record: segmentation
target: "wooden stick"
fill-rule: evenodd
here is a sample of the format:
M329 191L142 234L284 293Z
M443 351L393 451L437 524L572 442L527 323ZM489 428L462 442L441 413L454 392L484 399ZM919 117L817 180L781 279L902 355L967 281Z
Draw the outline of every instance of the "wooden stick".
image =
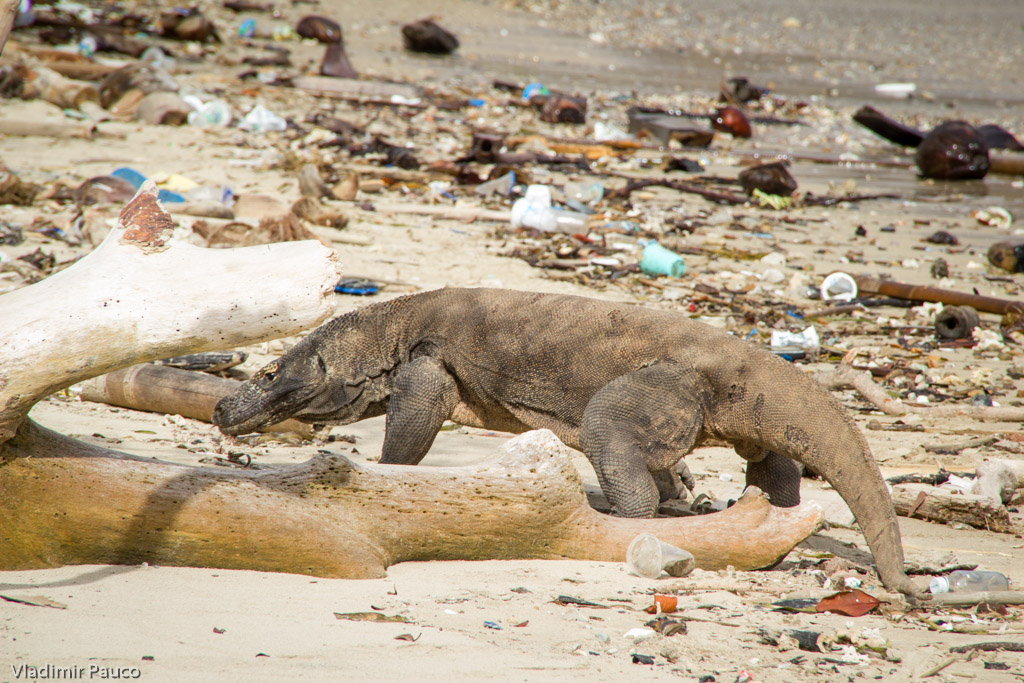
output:
M957 522L996 532L1016 533L1020 531L1011 523L1007 509L999 502L985 496L959 493L949 489L922 484L900 484L892 487L892 499L898 515L908 517L914 517L942 523Z
M34 136L58 138L80 138L91 139L97 134L97 126L93 124L54 122L0 118L0 135L8 135L20 137Z
M568 450L548 430L527 433L505 444L497 458L469 467L408 467L392 465L357 465L338 454L322 454L300 464L257 470L186 467L126 456L68 439L29 422L0 456L0 518L6 521L0 539L0 571L85 563L152 564L249 569L346 578L380 578L388 566L402 561L509 559L577 559L624 562L626 549L637 534L650 533L695 555L697 567L751 569L770 565L822 525L821 507L812 501L793 508L774 507L758 489L749 489L734 506L720 513L686 518L630 519L609 517L591 509Z
M422 96L419 88L405 84L319 76L302 76L294 80L295 87L310 93L326 97L345 96L351 96L400 97L406 99L414 99Z
M94 84L73 80L65 77L39 63L33 63L25 67L26 72L24 85L21 96L26 99L40 98L59 107L77 109L85 102L99 102L98 90Z
M1005 651L1024 652L1024 642L1014 642L996 641L994 642L986 642L952 647L949 651L964 653L974 651L980 651L989 652L1005 650Z
M399 213L434 216L440 218L459 220L481 220L497 222L509 222L511 212L491 210L474 207L392 203L394 204L373 203L378 213Z
M944 593L932 595L921 604L925 606L973 606L982 604L993 605L1024 605L1024 591L985 591L983 592L961 593Z

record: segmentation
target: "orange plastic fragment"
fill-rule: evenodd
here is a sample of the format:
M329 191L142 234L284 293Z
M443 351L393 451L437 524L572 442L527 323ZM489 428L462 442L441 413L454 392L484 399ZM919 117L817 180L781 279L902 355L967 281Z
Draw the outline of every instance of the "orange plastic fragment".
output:
M667 613L671 613L675 611L677 607L677 597L665 595L657 594L654 597L654 604L644 609L644 611L650 614Z

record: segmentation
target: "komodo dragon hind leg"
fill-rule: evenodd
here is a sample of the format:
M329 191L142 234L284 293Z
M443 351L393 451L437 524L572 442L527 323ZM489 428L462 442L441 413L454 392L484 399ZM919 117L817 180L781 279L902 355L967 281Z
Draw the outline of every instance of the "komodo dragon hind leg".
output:
M757 461L748 461L746 467L746 486L756 486L768 494L771 504L778 507L794 507L800 503L801 465L795 461L772 451L765 451L764 457Z
M662 495L678 494L678 476L670 478L671 467L693 448L702 430L704 415L699 401L695 374L677 366L655 365L619 377L601 388L588 403L581 421L580 446L594 466L602 489L612 506L613 514L626 517L654 517Z
M458 399L458 391L455 380L445 369L441 362L431 357L420 357L402 367L395 377L387 409L385 434L380 463L411 465L418 464L429 450L444 421L451 416Z

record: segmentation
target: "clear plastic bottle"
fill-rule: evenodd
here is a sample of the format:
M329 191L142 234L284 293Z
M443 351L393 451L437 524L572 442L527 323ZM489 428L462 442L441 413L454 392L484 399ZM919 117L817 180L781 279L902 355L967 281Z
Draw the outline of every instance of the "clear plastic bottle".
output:
M929 589L932 594L952 592L961 593L991 591L1005 591L1009 589L1009 582L1007 577L999 572L975 570L971 571L957 570L944 577L935 577L930 581Z
M586 232L587 228L587 216L582 213L555 208L551 206L550 188L542 185L529 185L525 197L514 202L511 213L511 223L513 227L523 226L536 229L544 232L561 232L571 234Z

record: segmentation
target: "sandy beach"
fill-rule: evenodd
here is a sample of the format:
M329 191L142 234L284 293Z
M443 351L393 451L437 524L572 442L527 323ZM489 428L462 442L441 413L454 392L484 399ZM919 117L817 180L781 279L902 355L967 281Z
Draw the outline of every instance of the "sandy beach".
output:
M1014 1L849 3L784 0L732 4L535 0L357 3L323 0L317 5L280 5L280 14L235 14L212 2L202 7L221 29L221 45L176 44L174 76L185 90L229 101L239 117L258 103L297 124L283 134L109 120L94 139L0 136L0 160L20 177L48 189L131 167L152 179L177 174L203 185L274 198L285 209L301 197L296 171L311 162L332 185L356 171L361 187L355 200L323 202L349 218L345 228L311 227L335 252L344 276L375 279L384 285L373 297L336 295L336 315L407 293L448 286L489 287L573 294L680 312L766 345L773 330L800 331L813 324L827 352L797 365L808 372L828 370L846 353L862 369L889 365L905 374L875 373L880 386L909 405L970 403L978 393L1005 407L1024 403L1024 358L1019 331L1002 340L999 315L980 315L992 344L938 344L931 329L937 306L884 306L810 320L809 313L826 305L808 296L831 271L869 273L911 283L1019 301L1023 276L992 267L985 256L991 244L1017 236L1024 217L1024 177L994 173L979 181L920 180L910 151L887 142L850 120L865 103L924 131L949 118L1000 125L1024 139L1024 19ZM695 571L685 578L642 579L623 563L537 560L408 562L389 567L384 579L352 580L205 568L95 565L0 571L0 683L48 678L162 681L399 680L619 681L628 678L692 681L910 680L951 659L951 648L987 640L1024 642L1021 608L915 612L834 552L871 564L863 537L841 497L821 479L803 479L802 496L821 504L829 525L770 571ZM721 82L740 75L772 90L750 114L799 120L795 125L756 124L750 140L717 134L708 149L641 150L593 160L592 176L566 166L524 165L531 182L561 187L570 180L599 180L608 192L635 178L659 176L669 155L700 161L705 176L730 179L756 161L787 154L801 197L888 194L890 198L776 210L753 203L728 206L663 187L644 188L624 203L595 205L684 254L685 276L654 280L632 270L613 278L600 265L564 270L531 266L571 240L513 230L507 222L473 218L472 211L509 211L510 199L482 199L435 168L468 153L474 131L539 137L522 148L551 154L552 139L592 140L597 122L626 130L630 105L712 112ZM384 435L384 417L333 428L331 442L269 439L232 441L207 422L82 401L72 389L38 402L29 417L64 435L131 454L192 466L211 453L241 452L263 467L302 462L325 449L364 464L377 461ZM262 26L290 25L309 12L332 17L342 25L348 57L365 82L422 87L440 99L484 99L483 106L405 108L334 99L240 75L244 56L263 52L236 37L237 24L250 15ZM1022 442L1020 423L915 414L888 416L851 389L834 392L866 437L884 475L970 472L986 458L1023 459L995 445ZM900 517L906 560L917 568L967 564L1004 573L1017 590L1024 584L1024 521L1020 490L1008 505L1017 534ZM25 206L0 205L0 219L22 229L24 241L0 246L6 261L41 250L66 263L91 251L92 243L72 244L37 230L51 226L69 232L74 204L50 197ZM548 124L493 86L493 81L533 82L588 97L587 123ZM469 466L492 458L511 434L447 424L420 467ZM862 617L778 611L771 601L831 595L847 576L894 604ZM728 447L696 449L685 461L710 500L737 499L744 488L744 462ZM957 656L929 680L1024 681L1024 652L996 651ZM462 42L453 57L432 57L402 50L400 25L432 14ZM653 593L676 594L687 632L632 640L624 635L648 622ZM356 156L347 147L378 136L413 150L422 167L403 175L374 155ZM71 120L53 103L0 99L0 119L61 123ZM290 68L254 68L261 73L316 74L323 47L292 39ZM767 641L792 629L824 632L838 640L834 650L814 653ZM249 347L236 376L250 374L295 344L294 336ZM85 207L84 222L101 237L124 204L103 203ZM643 245L630 233L606 233L620 263L635 263ZM340 144L313 122L315 115L342 118L361 132ZM604 502L590 462L579 452L572 457L593 503ZM403 211L402 206L453 206L468 212L462 220ZM884 98L874 88L880 83L914 83L912 99ZM1009 225L984 225L974 213L999 206L1017 219ZM0 271L0 296L30 284L15 270ZM372 623L335 617L363 611L406 618L404 622ZM943 454L925 447L978 438L978 444ZM199 243L189 228L200 218L174 214L184 239ZM15 31L11 45L39 45L31 31ZM925 241L938 230L955 234L957 245ZM428 184L441 179L457 202L438 197ZM946 260L947 277L931 275L938 258ZM855 646L874 638L883 654ZM598 605L558 604L562 595Z

